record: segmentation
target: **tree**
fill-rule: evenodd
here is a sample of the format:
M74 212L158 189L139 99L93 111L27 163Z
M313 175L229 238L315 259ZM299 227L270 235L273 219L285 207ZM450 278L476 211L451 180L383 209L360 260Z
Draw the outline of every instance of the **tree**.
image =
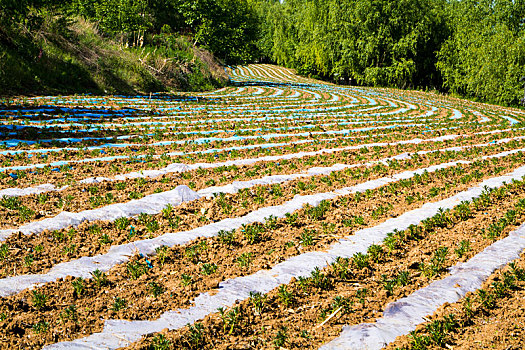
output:
M453 92L486 101L502 104L517 104L522 93L519 78L525 74L525 33L524 29L525 7L523 1L501 0L492 0L476 1L468 0L452 2L450 10L453 26L453 33L443 46L439 52L437 65L444 79L444 86Z

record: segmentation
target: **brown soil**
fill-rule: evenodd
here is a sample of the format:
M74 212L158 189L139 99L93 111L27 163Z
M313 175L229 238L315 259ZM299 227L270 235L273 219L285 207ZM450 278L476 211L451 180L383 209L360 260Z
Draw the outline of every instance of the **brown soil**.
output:
M96 184L73 184L63 191L19 197L20 205L29 208L32 213L22 216L19 210L0 207L0 217L5 219L0 221L0 228L16 228L24 223L55 216L63 211L77 212L101 207L109 204L123 202L158 192L170 190L179 185L187 185L196 190L213 185L219 185L235 181L252 179L273 174L288 174L302 172L312 167L332 165L338 163L352 163L365 162L391 156L393 152L412 152L420 148L416 145L402 146L397 145L378 149L374 152L347 151L298 159L286 160L277 163L259 162L249 166L196 170L184 173L170 173L154 179L138 179L123 181L104 182ZM525 141L521 141L499 145L468 149L462 152L456 152L448 159L471 159L475 156L487 155L511 149L525 145Z
M478 349L515 350L525 349L525 280L515 280L515 287L510 289L502 298L496 298L494 308L487 308L482 304L478 293L468 293L464 299L452 304L447 304L438 309L435 314L428 318L429 322L436 321L443 321L445 316L452 314L460 326L451 332L447 332L444 341L444 346L439 346L435 342L425 346L429 349L440 349L445 348L457 350ZM485 290L489 294L493 292L493 283L502 283L505 273L513 274L513 270L507 265L493 274L483 285L481 289ZM398 338L386 348L387 350L402 349L415 349L411 336L403 336ZM517 269L525 269L525 253L522 253L521 257L513 262ZM424 336L429 334L425 331L427 323L417 326L415 335ZM465 307L469 299L472 314L467 313Z
M16 181L9 176L0 179L0 189L14 187L26 187L43 183L52 183L58 186L63 186L88 177L101 176L109 176L119 173L161 168L171 163L211 162L230 159L249 158L260 156L284 154L285 150L281 148L272 148L270 149L255 149L229 152L225 151L214 154L194 154L186 156L173 156L162 159L155 159L149 160L145 163L128 159L105 162L100 161L83 164L70 164L73 169L68 170L63 168L60 172L52 171L51 168L37 169L37 173L18 172L19 176ZM317 138L320 143L291 145L290 150L294 152L318 150L324 148L340 147L360 143L365 137L367 142L385 142L398 140L404 138L418 137L423 139L435 137L437 135L429 133L421 135L418 130L409 129L399 130L380 136L368 138L367 133L356 133L354 141L347 139L336 143ZM226 145L222 142L213 142L206 145L174 145L169 149L165 147L156 147L153 152L159 155L172 150L190 152L212 148L222 148ZM457 140L443 144L458 145L462 143L467 144L471 142L477 143L486 140L492 140L498 137L503 137L503 133L498 135L481 135L469 136L465 141ZM118 155L117 152L129 152L128 148L121 150L109 149L105 151L110 155ZM468 130L454 129L454 134L471 134ZM70 159L76 158L80 159L87 158L83 150L76 156L70 157ZM241 144L255 144L258 140L242 141ZM286 138L279 140L288 142L303 138ZM228 146L238 144L239 142L228 143ZM57 153L49 157L60 157ZM426 146L416 145L416 149ZM20 161L24 166L26 161ZM411 147L409 144L403 147Z
M83 223L76 229L66 229L27 236L20 234L14 234L7 238L4 244L9 248L9 254L3 261L1 270L2 276L44 272L59 262L69 261L76 258L104 253L113 245L123 244L128 242L157 236L164 233L188 230L216 221L231 217L239 217L259 208L272 205L277 205L291 199L297 194L304 195L331 191L335 189L353 185L369 180L396 173L393 167L374 167L370 170L356 168L350 172L346 171L334 172L330 177L325 176L293 181L277 186L258 186L233 195L220 196L213 199L202 199L182 204L174 208L170 217L165 217L163 213L147 217L148 222L155 220L158 224L157 229L148 229L147 223L139 219L129 221L134 231L131 237L129 233L131 229L129 225L123 229L117 229L115 223L105 222ZM415 191L410 196L409 203L421 201L434 197L447 196L454 191L460 191L482 179L491 177L498 173L505 172L505 168L513 168L511 164L522 158L507 157L484 163L450 168L462 170L457 173L447 175L446 179L440 177L442 173L431 173L423 184L433 183L433 187L428 196ZM401 168L418 169L433 164L436 159L420 157L417 161L411 160L399 163ZM443 159L436 158L440 164Z
M41 286L37 291L50 297L45 308L37 310L33 304L33 291L27 291L4 299L2 312L8 312L11 316L7 322L2 324L12 346L40 346L46 343L69 339L100 330L103 324L100 318L155 319L163 312L173 309L190 306L190 301L199 293L214 289L221 280L248 274L274 265L290 257L312 249L318 250L326 248L337 239L350 234L361 227L344 225L343 220L362 214L367 226L375 225L389 216L397 216L420 205L415 204L405 205L403 199L415 190L410 190L403 194L377 190L367 201L343 197L335 201L320 220L312 221L306 208L300 211L294 227L290 227L285 220L278 220L274 229L263 234L262 242L250 244L242 234L241 230L237 230L235 242L232 246L224 245L218 237L198 240L187 246L168 249L163 267L159 256L149 258L153 268L136 280L130 279L129 264L116 266L108 274L109 285L101 288L96 287L93 280L84 281L85 287L80 297L73 292L72 278ZM427 237L417 241L410 240L363 271L352 272L351 283L372 290L381 290L381 274L387 273L389 277L402 266L408 269L416 262L428 261L432 252L439 246L457 247L458 236L471 238L473 228L485 226L497 216L497 212L513 205L515 198L525 194L525 186L495 201L488 216L478 211L472 220L457 223L455 227L434 231L431 243ZM296 282L291 285L296 295L301 296L294 305L290 314L289 307L283 308L277 301L276 292L270 292L268 309L262 316L252 317L243 334L232 338L223 346L213 342L213 347L228 348L237 342L244 344L246 335L259 330L261 325L269 323L271 327L265 327L271 334L276 329L274 325L292 320L298 326L293 330L309 329L318 322L320 309L327 307L335 295L353 295L356 288L348 289L348 282L332 277L334 287L326 291L317 290L304 293ZM411 270L412 284L395 291L391 297L384 292L368 298L359 315L364 319L371 317L371 310L410 292L428 282L427 278L419 276ZM30 337L32 324L43 321L48 322L51 329L38 337ZM299 242L305 229L318 231L314 238L315 246L302 246ZM76 305L77 322L63 321L65 310L71 304ZM379 217L373 215L374 209L392 202L395 197L397 205ZM156 298L152 297L149 283L153 281L162 285L166 291ZM127 308L117 312L111 310L116 297L125 298L128 302ZM465 259L489 243L480 238L471 243L472 252L466 254ZM324 340L328 334L334 334L338 326L331 324L325 327L316 342ZM207 264L217 264L217 271L209 276L203 276L203 265ZM249 267L242 267L238 260L243 255L252 254ZM193 283L187 287L181 284L182 273L194 277ZM131 264L143 265L147 264L142 258L134 257ZM424 193L437 184L432 183L416 189ZM346 315L336 322L348 322L350 315ZM457 260L449 255L446 266ZM294 334L293 339L300 339L299 334Z
M343 279L334 266L323 271L327 279L328 288L319 288L312 284L294 281L285 287L295 298L291 305L284 305L279 290L274 290L268 293L264 310L260 315L255 311L251 300L242 301L235 306L239 311L239 321L232 333L224 332L224 324L219 314L208 315L201 323L204 327L202 333L203 339L198 345L198 349L232 349L265 348L274 347L279 332L284 332L286 336L282 346L287 349L317 348L324 343L338 336L342 325L370 322L381 316L381 312L388 303L408 295L429 284L432 280L446 276L445 268L468 259L485 248L494 241L484 236L483 229L503 216L507 210L515 208L517 200L525 197L525 187L523 182L519 188L511 187L508 191L491 196L492 202L489 207L481 207L477 209L471 204L472 218L462 221L452 213L445 214L451 219L445 228L436 227L427 232L422 228L420 232L410 237L407 230L397 247L388 253L389 248L383 245L383 252L365 268L359 268L355 262L351 262L347 277ZM432 277L425 276L418 267L422 263L428 264L438 248L448 247L447 257L438 274ZM168 339L175 348L188 346L190 329L186 328L170 332L163 330L162 335ZM405 286L394 285L392 293L385 289L383 280L393 280L403 271L407 271L409 279ZM499 237L504 237L521 222L525 219L525 212L522 207L518 212L515 223L506 227ZM140 342L129 347L131 349L145 349L154 341L159 339L159 335L150 335ZM347 305L325 324L319 326L337 309L336 298L346 298ZM460 241L470 241L470 248L461 258L454 252ZM367 291L366 295L360 294L363 290Z

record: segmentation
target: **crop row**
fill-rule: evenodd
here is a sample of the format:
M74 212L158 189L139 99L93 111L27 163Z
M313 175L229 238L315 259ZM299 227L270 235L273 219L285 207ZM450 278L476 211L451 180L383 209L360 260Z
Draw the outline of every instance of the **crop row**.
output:
M453 303L468 292L475 292L496 268L511 261L512 252L522 249L519 233L525 217L524 146L523 112L515 109L478 104L432 94L321 84L270 64L231 68L232 86L210 93L139 96L57 96L13 99L0 108L0 138L6 149L0 151L0 327L3 347L66 349L87 347L176 348L307 348L370 347L380 338L385 344L416 329L400 346L438 345L431 333L452 319L427 324L424 318L446 302ZM502 296L518 290L519 275L502 284ZM443 337L458 339L454 334L470 327L458 320ZM472 277L461 269L464 263Z

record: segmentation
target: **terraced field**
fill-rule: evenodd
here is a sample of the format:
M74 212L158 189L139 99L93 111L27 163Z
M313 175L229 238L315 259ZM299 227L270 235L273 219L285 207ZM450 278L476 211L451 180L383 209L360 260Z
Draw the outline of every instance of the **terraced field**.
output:
M76 96L21 98L9 101L0 109L1 141L0 162L0 343L2 348L93 349L280 349L473 348L524 349L523 291L525 286L525 114L520 110L470 102L429 93L337 86L299 77L285 68L263 64L229 69L232 85L211 93L138 96Z

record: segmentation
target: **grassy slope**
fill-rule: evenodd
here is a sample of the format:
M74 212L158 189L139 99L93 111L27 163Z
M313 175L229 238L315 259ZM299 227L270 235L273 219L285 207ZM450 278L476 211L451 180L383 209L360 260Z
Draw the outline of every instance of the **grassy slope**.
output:
M77 93L141 93L178 90L207 90L226 84L227 77L223 70L210 53L194 47L185 38L177 38L171 46L170 50L162 49L141 48L129 49L100 35L95 26L81 19L71 23L61 23L51 19L37 32L27 32L0 27L0 95L66 94Z

